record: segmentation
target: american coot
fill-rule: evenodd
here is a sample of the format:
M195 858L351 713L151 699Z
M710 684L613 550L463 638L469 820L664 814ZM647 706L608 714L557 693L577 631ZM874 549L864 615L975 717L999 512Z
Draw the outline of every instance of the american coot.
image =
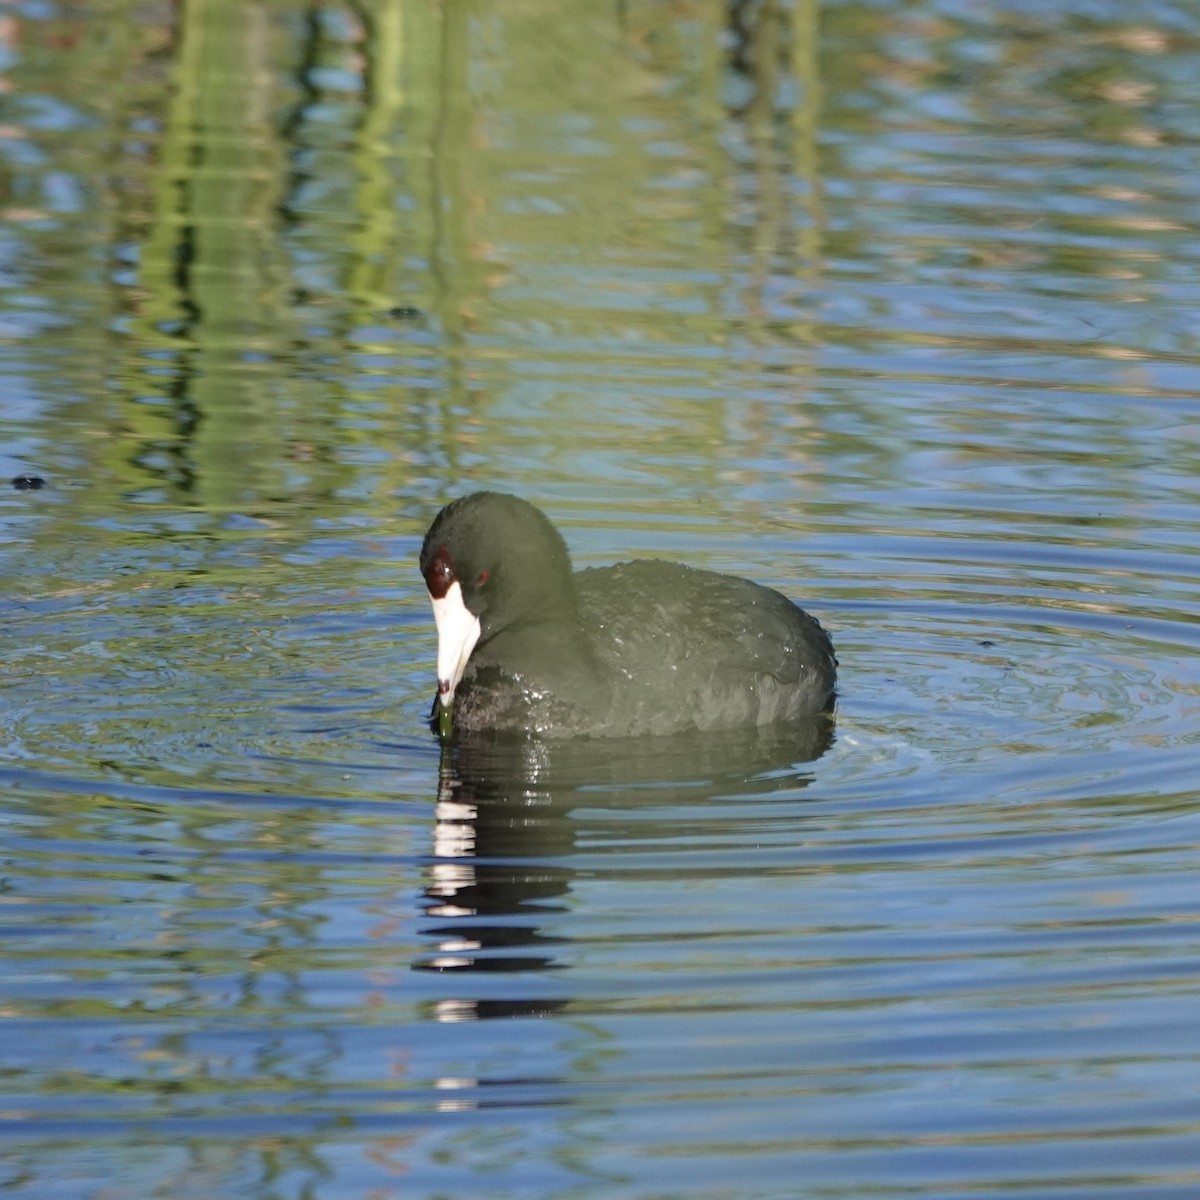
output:
M448 504L436 517L421 546L420 565L433 605L438 634L436 711L439 730L479 731L524 732L548 736L664 734L689 729L710 730L762 725L813 716L831 707L837 669L832 644L819 623L778 592L743 579L661 561L641 560L573 573L566 544L546 516L531 504L510 495L479 491Z

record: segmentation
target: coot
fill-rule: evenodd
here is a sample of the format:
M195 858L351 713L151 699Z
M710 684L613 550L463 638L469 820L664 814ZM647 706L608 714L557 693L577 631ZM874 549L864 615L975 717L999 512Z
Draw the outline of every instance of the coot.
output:
M424 538L419 564L432 601L438 634L436 715L438 730L481 731L533 733L546 736L622 736L758 726L810 717L831 708L837 666L830 639L817 621L776 591L743 579L663 561L641 560L573 573L565 542L546 516L527 501L500 493L478 491L443 507Z

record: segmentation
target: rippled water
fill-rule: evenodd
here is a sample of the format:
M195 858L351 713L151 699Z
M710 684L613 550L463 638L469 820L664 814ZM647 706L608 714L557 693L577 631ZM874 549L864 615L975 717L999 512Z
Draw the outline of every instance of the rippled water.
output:
M1167 2L638 4L426 3L148 5L9 5L1 14L0 479L36 473L45 488L0 491L0 1191L18 1197L892 1197L1156 1200L1200 1191L1200 904L1200 593L1198 15ZM799 598L832 630L842 665L836 725L733 736L441 750L426 728L435 639L414 556L442 501L481 484L521 492L551 513L583 566L651 554L753 577Z

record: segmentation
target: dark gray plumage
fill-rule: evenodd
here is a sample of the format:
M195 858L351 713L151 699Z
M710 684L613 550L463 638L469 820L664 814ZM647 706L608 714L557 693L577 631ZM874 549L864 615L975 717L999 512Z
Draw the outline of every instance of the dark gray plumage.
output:
M666 562L642 560L572 573L564 541L541 511L516 497L484 492L465 497L445 507L431 525L421 552L421 570L434 597L449 581L460 584L463 603L479 620L479 634L453 698L453 719L456 730L536 733L548 736L665 734L688 729L714 730L801 720L831 708L837 667L831 642L817 621L775 590L739 578Z

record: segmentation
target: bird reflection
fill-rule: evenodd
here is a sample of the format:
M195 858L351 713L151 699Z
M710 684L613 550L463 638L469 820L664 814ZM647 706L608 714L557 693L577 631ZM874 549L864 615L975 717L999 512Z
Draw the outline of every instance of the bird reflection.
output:
M643 813L648 801L675 813L682 806L710 806L734 791L740 796L805 786L804 765L820 757L833 741L833 717L822 716L798 728L643 739L588 739L557 743L532 740L458 739L442 749L431 853L421 907L429 921L419 932L433 944L413 968L457 978L454 994L433 1002L431 1016L445 1022L520 1016L544 1016L562 1010L569 1002L547 985L553 973L568 966L569 939L546 932L547 925L563 928L554 915L567 911L577 839L588 834L583 809L605 808L605 829L609 836L620 832L622 811L629 813L626 845L652 836ZM497 996L484 979L501 974L523 974L531 986L519 996Z

